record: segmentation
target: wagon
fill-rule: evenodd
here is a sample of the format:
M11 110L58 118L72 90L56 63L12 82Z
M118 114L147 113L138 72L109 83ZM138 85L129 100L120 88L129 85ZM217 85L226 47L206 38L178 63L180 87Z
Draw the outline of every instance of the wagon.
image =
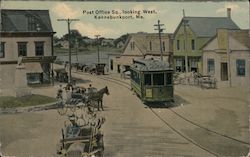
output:
M57 97L56 95L57 101L57 110L60 115L65 115L68 109L69 109L73 112L74 112L78 109L82 109L88 106L92 108L93 109L97 107L99 107L98 104L97 100L96 102L96 97L94 97L98 92L97 88L91 87L92 88L88 88L88 90L83 87L77 87L79 86L74 87L73 91L68 91L66 90L67 86L66 85L64 92L63 89L59 89L57 92ZM67 93L66 94L65 93L63 98L63 93L63 92ZM103 92L102 94L104 94Z
M62 129L62 138L61 138L57 148L57 155L60 157L66 157L64 156L71 157L89 157L93 156L98 157L103 157L104 149L103 135L100 130L101 126L104 122L104 119L99 119L95 122L90 122L90 121L85 125L82 126L77 123L77 117L73 116L69 117L74 119L70 119L71 123L72 124L66 125L64 129Z
M96 69L95 73L98 75L104 75L105 73L105 68L106 64L104 63L98 63L95 65L96 67L95 71Z
M60 82L66 82L64 83L68 82L68 75L65 69L56 69L54 70L56 73L56 80Z

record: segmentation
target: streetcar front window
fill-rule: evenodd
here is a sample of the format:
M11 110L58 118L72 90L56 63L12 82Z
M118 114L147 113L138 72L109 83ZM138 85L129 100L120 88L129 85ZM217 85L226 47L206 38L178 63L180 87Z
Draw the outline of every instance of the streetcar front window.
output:
M164 74L162 73L158 74L153 74L153 85L164 85Z
M147 85L151 85L151 74L144 74L144 84Z

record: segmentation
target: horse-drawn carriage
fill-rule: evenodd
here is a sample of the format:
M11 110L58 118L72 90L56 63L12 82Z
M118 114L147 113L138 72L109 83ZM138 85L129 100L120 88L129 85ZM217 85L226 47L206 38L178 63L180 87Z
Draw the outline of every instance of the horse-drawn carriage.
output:
M90 112L86 113L90 117L87 119L81 119L85 121L83 122L85 123L79 123L78 120L80 118L73 114L73 115L69 116L70 124L66 125L64 129L62 129L62 137L60 141L58 146L57 151L58 156L63 157L88 157L92 156L99 157L103 157L104 148L103 135L100 129L105 120L102 116L102 118L97 118L96 116L93 112L89 113Z
M97 108L99 112L100 108L103 110L103 98L104 94L105 94L109 95L109 91L107 86L99 90L93 87L91 87L87 89L83 87L74 87L73 85L69 85L62 89L60 88L57 93L58 107L58 112L60 115L64 115L67 111L68 107L73 113L74 111L75 113L76 109L81 109L87 106L88 107Z
M56 81L63 82L68 82L68 75L65 69L56 69L54 70L56 73Z

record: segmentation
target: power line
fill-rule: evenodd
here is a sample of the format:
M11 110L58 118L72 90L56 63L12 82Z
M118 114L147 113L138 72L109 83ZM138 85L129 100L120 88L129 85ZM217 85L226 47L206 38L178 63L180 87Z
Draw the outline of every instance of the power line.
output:
M158 32L160 43L160 47L161 59L163 62L163 56L162 43L161 34L163 31L164 29L165 31L165 28L161 28L163 25L164 27L164 24L160 24L160 20L158 20L158 24L153 25L157 28L153 29L158 31Z
M70 44L71 46L70 41L71 34L70 30L70 26L71 22L75 21L79 21L79 19L71 19L67 18L69 19L57 19L57 21L66 21L68 25L68 37L69 51L69 74L68 83L71 83L72 82L71 67L71 49Z

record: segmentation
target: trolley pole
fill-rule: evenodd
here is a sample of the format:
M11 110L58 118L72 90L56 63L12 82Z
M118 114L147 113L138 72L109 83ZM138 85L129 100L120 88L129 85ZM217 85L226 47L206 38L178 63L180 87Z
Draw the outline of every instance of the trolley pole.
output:
M100 35L95 35L95 36L97 40L97 47L98 59L98 63L100 63L100 59L99 48L99 39Z
M153 25L157 28L153 29L158 31L158 32L160 44L160 51L161 57L161 61L163 61L163 56L162 43L161 33L164 32L162 31L166 29L160 27L164 26L164 24L160 24L160 20L158 20L158 24Z
M68 48L69 52L69 74L68 83L71 83L72 81L71 68L72 70L71 65L71 47L70 40L71 34L70 29L70 25L72 21L79 21L79 19L71 19L67 18L69 19L57 19L57 21L66 21L68 25L68 38L69 50Z

